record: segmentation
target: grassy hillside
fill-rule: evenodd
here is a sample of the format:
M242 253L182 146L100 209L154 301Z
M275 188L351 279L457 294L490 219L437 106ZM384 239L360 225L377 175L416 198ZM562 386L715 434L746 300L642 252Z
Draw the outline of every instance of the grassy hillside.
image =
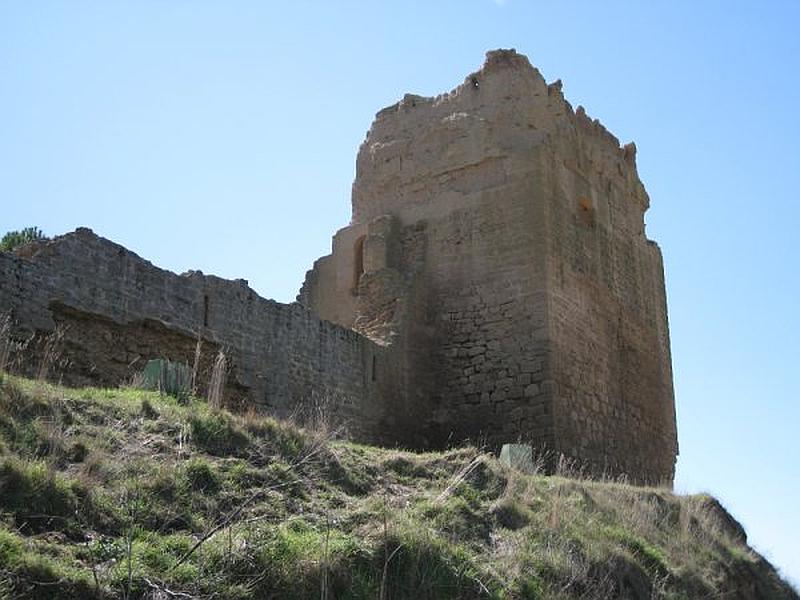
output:
M185 401L133 389L65 389L5 375L0 386L0 598L370 598L375 599L480 598L797 598L766 562L748 548L737 524L708 496L678 497L666 490L638 488L614 482L591 482L563 476L523 475L472 448L422 454L367 447L335 439L323 426L311 431L252 414L241 416L211 409L200 399Z

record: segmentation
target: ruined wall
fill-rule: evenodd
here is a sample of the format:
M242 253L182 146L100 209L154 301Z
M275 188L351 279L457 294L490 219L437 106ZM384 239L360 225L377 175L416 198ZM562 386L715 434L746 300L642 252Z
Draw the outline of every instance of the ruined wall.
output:
M327 404L333 416L347 422L355 435L363 439L373 439L372 417L380 407L372 401L380 383L374 371L385 351L356 333L319 319L297 304L285 305L261 298L242 280L230 281L192 271L181 276L155 267L131 252L82 228L45 244L29 259L0 252L0 313L10 312L17 325L15 334L19 338L50 333L59 322L64 326L63 354L72 364L59 374L70 384L118 384L142 368L149 358L165 357L192 365L197 338L203 338L204 372L219 347L224 349L233 364L227 394L235 400L246 399L280 415Z
M677 450L663 275L659 249L645 237L643 216L648 200L636 173L633 146L622 148L614 137L563 100L560 82L548 85L526 59L512 51L488 52L485 65L451 92L431 99L407 94L402 101L379 112L358 154L351 224L335 235L332 254L315 263L298 298L322 317L352 328L392 347L407 376L400 405L416 418L406 420L398 437L433 447L465 439L500 443L521 438L579 459L594 471L626 472L638 480L671 480ZM376 262L370 254L375 247L395 250Z

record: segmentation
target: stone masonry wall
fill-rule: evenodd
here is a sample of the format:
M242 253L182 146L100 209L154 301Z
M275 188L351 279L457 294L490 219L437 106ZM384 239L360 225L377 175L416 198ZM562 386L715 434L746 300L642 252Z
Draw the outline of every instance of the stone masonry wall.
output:
M375 440L371 420L380 407L373 402L381 382L373 371L386 351L352 331L319 319L297 304L285 305L261 298L242 280L230 281L192 271L180 276L156 267L131 252L82 228L45 244L29 259L0 252L0 313L10 312L17 325L15 333L18 338L48 334L59 322L65 326L63 351L72 364L62 375L67 383L117 384L132 376L149 358L166 357L192 365L197 337L203 339L204 372L219 347L224 349L232 363L228 393L234 399L251 401L282 416L309 408L329 407L329 414L349 424L353 434L362 439Z
M649 202L635 169L635 147L623 146L598 123L565 102L559 81L548 85L526 58L511 51L488 52L485 64L451 92L430 99L410 94L378 113L358 154L351 225L335 234L332 254L314 264L298 299L322 317L355 329L394 348L396 361L405 366L400 404L407 415L395 437L421 446L439 446L460 440L485 441L492 445L522 439L577 459L592 472L626 473L638 481L671 481L677 449L663 273L659 248L645 237L643 216ZM370 253L375 246L395 248L394 253L374 262ZM393 222L389 235L375 224Z
M415 376L404 391L403 405L412 416L402 431L416 445L435 447L466 440L494 445L522 438L543 447L554 447L546 331L544 204L532 202L538 190L536 148L545 133L537 129L537 108L526 101L532 96L547 96L547 86L533 69L514 71L516 55L489 63L453 92L432 99L407 94L401 102L379 112L358 155L356 180L353 190L353 223L335 235L332 256L321 259L310 273L299 298L321 316L347 326L380 319L374 301L363 302L365 288L348 280L361 252L354 240L370 240L373 223L391 217L398 225L394 281L402 281L382 304L398 301L404 308L392 314L393 328L402 344L395 352ZM374 272L365 266L361 281L372 279ZM348 289L334 286L347 280Z

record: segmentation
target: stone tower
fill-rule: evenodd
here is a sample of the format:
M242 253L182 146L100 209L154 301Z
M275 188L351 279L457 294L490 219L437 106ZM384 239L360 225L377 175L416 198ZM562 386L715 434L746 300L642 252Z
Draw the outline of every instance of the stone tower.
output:
M352 197L352 222L333 237L332 254L316 261L297 299L324 319L355 330L388 349L382 364L372 364L371 376L383 389L380 427L382 442L433 448L464 440L493 445L519 439L577 459L596 472L627 473L639 481L672 481L677 446L669 338L662 259L659 247L645 236L644 215L650 200L637 174L634 144L622 146L609 131L563 99L560 82L548 84L526 58L512 50L489 51L484 66L451 92L432 98L410 95L378 113L359 151Z

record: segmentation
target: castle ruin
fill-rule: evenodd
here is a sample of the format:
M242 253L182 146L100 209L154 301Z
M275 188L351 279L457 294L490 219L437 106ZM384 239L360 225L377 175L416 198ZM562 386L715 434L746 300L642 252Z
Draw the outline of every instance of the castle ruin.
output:
M434 98L411 95L379 112L358 154L350 224L334 235L331 255L319 259L308 273L296 303L287 305L262 299L242 281L228 281L194 271L180 276L157 268L127 250L82 229L42 245L28 255L0 253L0 312L11 312L17 337L42 335L63 324L65 353L71 362L67 382L117 384L149 358L164 357L191 363L198 338L207 349L226 348L233 364L227 395L283 416L313 404L340 419L355 440L423 449L468 442L495 445L520 440L579 461L594 473L626 474L638 482L672 482L677 444L663 267L659 248L644 235L644 214L650 202L636 171L634 144L624 146L581 108L574 110L562 95L560 82L548 84L526 58L509 49L488 52L485 64L451 92Z

